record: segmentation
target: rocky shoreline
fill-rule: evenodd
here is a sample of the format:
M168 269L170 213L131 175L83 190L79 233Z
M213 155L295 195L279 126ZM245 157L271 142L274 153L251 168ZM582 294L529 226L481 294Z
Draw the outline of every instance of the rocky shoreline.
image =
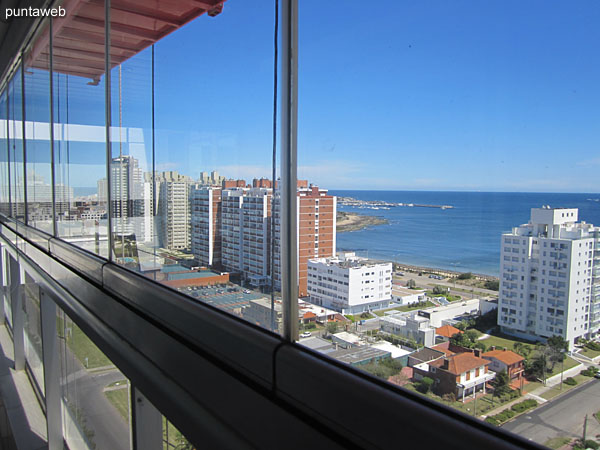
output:
M354 213L338 211L336 219L336 230L338 233L345 232L358 231L371 226L384 225L389 223L387 219L379 217Z

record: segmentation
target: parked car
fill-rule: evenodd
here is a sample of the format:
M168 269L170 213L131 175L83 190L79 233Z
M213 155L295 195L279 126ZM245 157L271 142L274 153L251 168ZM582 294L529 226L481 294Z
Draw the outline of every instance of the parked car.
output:
M597 379L600 379L600 372L598 372L593 376Z
M306 338L311 336L311 332L304 332L300 334L301 339L302 338Z

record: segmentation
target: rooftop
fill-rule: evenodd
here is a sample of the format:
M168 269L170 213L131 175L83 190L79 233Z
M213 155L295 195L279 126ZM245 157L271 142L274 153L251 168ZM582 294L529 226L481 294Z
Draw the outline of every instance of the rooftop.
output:
M430 366L436 367L449 372L455 375L460 375L466 372L489 364L488 360L478 357L471 353L460 353L445 357L447 358L437 360L430 363ZM448 368L443 368L447 361Z
M525 360L522 356L510 350L502 349L503 350L495 349L496 350L489 351L482 354L483 358L494 358L508 365L514 364Z

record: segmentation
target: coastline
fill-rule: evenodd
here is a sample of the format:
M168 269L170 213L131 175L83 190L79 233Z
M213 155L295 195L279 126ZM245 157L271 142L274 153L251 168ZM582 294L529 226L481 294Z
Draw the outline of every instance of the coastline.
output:
M444 276L446 278L453 278L465 272L437 268L424 266L418 266L401 263L392 262L397 270L414 273L419 273L419 272ZM491 281L498 281L499 277L490 275L471 272L474 279L480 280Z
M368 215L364 215L352 212L338 211L336 218L336 232L339 233L357 231L364 229L371 226L384 225L389 224L388 220L384 218Z

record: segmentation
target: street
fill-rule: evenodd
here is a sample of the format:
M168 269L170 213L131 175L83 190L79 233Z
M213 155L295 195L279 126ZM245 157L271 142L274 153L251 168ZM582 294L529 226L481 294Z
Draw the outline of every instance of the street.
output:
M600 437L600 424L593 414L600 410L600 380L593 380L581 387L575 388L558 399L549 402L529 413L524 414L512 421L502 426L504 429L536 442L542 444L555 437L582 437L585 415L588 414L587 427L587 438L596 439Z

